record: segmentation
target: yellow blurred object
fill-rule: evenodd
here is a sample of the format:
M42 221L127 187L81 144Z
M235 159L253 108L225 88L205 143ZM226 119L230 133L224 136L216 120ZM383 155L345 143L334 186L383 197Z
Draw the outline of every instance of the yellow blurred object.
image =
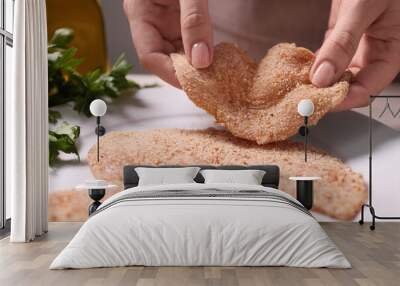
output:
M70 28L74 30L75 36L70 46L77 47L77 57L84 59L83 63L77 68L80 73L85 73L99 67L105 72L108 67L105 33L104 28L103 18L100 5L97 0L46 0L47 12L47 27L49 38L50 39L57 28Z

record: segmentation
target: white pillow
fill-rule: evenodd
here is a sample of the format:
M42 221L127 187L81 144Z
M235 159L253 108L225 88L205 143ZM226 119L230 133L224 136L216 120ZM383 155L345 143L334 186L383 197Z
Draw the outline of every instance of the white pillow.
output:
M227 183L240 184L257 185L261 185L264 176L266 172L262 170L222 170L206 169L200 171L205 180L205 184L214 183Z
M139 181L138 186L154 185L175 184L191 183L195 183L194 180L200 169L199 167L189 167L167 168L158 168L137 167L135 170L139 177Z

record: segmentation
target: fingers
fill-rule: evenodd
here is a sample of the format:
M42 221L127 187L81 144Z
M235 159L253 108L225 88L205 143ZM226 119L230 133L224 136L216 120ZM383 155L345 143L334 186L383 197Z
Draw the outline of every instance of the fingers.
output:
M368 105L369 100L369 96L366 91L364 87L363 87L358 84L352 84L350 87L348 95L346 97L343 102L342 102L331 111L333 112L337 112L349 110L353 108L364 107Z
M338 16L341 3L342 0L332 0L331 5L330 15L328 23L328 28L326 32L325 33L324 39L326 40L329 36L335 26Z
M332 0L331 5L330 15L328 23L328 30L332 30L336 24L339 13L339 11L341 4L342 0Z
M144 67L148 70L156 74L163 80L177 88L181 88L180 84L176 76L175 71L171 58L167 55L160 53L149 53L142 57L141 61Z
M207 68L212 62L213 51L212 46L213 48L212 28L208 11L208 0L180 0L181 18L181 30L184 49L189 61L196 68Z
M359 71L355 77L355 81L351 84L349 92L345 100L332 111L341 111L348 110L352 108L363 107L368 105L370 95L375 95L382 91L387 85L391 83L396 76L399 69L399 65L394 64L385 60L379 60L365 67Z
M172 62L168 55L176 50L173 44L163 39L159 32L155 27L148 23L143 21L132 21L130 23L133 41L138 56L141 63L145 69L155 74L168 83L180 89L180 84L176 77Z
M340 7L332 6L336 9L332 12L339 14L331 19L336 22L333 28L324 42L318 54L310 73L310 78L313 84L319 87L326 87L336 82L347 68L357 50L360 40L365 31L384 10L383 1L365 0L358 0L356 1L342 1Z

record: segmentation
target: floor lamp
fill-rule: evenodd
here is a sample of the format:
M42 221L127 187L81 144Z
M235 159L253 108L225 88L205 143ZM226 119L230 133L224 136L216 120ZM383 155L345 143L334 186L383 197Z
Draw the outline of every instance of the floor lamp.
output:
M375 99L378 100L386 99L386 103L385 107L381 113L378 118L382 117L388 110L394 119L397 117L398 113L394 113L390 105L389 100L393 98L400 98L400 96L396 95L379 95L377 96L370 96L369 101L369 185L368 192L369 194L368 203L363 204L361 208L361 218L359 221L360 225L364 224L364 208L368 208L372 217L372 223L370 226L370 230L375 230L375 223L376 219L385 220L400 220L400 216L381 216L376 214L376 211L373 205L372 196L372 175L373 167L372 163L373 147L373 122L372 109L372 105Z

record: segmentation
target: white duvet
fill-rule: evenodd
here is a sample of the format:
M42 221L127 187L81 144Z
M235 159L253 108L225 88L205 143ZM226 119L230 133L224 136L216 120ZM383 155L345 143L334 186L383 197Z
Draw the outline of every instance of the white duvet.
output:
M260 186L221 184L180 184L178 185L144 186L128 189L111 197L100 206L99 211L86 222L68 245L51 264L49 269L105 267L136 265L156 266L274 266L350 268L350 264L313 217L293 206L279 201L241 197L196 197L146 198L130 200L120 200L138 192L154 191L185 190L205 192L209 189L222 191L259 190L283 197L299 204L296 200L281 191Z

